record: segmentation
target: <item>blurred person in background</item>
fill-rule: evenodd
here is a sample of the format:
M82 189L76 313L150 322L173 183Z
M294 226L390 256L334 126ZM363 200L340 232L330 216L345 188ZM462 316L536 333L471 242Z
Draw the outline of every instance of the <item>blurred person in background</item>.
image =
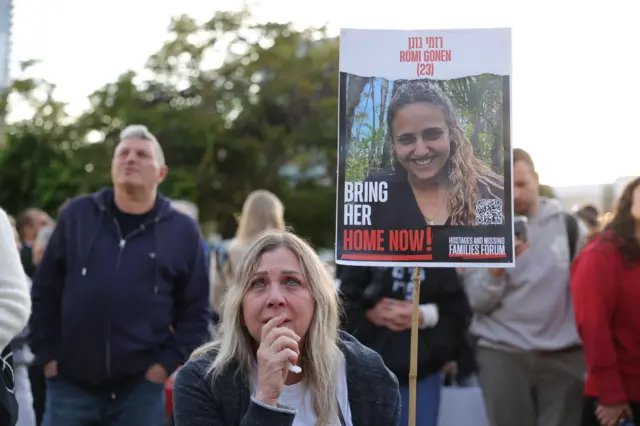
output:
M514 211L528 219L526 240L515 237L515 268L506 269L490 268L465 268L464 282L474 315L471 331L477 339L478 378L482 389L491 426L574 426L580 424L585 368L583 351L576 327L569 286L569 277L572 258L586 243L587 231L575 217L563 211L559 201L539 196L539 182L533 161L528 153L520 149L513 149Z
M640 299L640 179L635 179L623 191L612 220L602 234L595 236L577 258L573 266L571 286L577 326L583 342L588 373L584 394L583 426L615 426L622 417L640 422L640 311L637 306Z
M54 230L54 224L51 224L40 229L34 242L33 241L32 252L33 263L36 268L40 263L44 254L44 252Z
M244 255L258 238L266 231L275 230L281 231L285 230L284 211L284 206L276 195L266 190L256 190L251 193L244 202L238 228L234 237L226 247L220 246L214 251L214 257L211 261L211 304L213 308L216 323L222 311L222 302L229 284L235 275Z
M196 204L186 200L177 199L173 199L170 201L172 207L178 211L192 218L200 229L199 218L199 210ZM173 411L172 396L173 384L179 371L179 367L169 377L165 385L165 394L167 406L167 416L169 420L165 426L173 426ZM207 241L203 239L203 249L205 253L205 259L207 262L207 270L210 271L210 263L211 251L210 246ZM214 325L212 321L210 329L212 334L215 332Z
M111 173L113 187L73 199L63 210L35 275L32 294L34 307L30 325L32 350L43 367L47 381L47 397L43 426L127 426L131 425L160 426L165 418L164 384L170 374L207 338L210 315L208 304L209 286L207 265L202 246L202 238L194 220L170 207L170 201L157 192L168 171L161 145L145 126L133 125L123 130L113 156Z
M15 394L18 405L18 417L17 426L36 426L36 418L34 410L33 398L28 368L33 360L33 355L30 350L27 343L28 331L28 327L25 327L10 343L5 349L3 356L11 354L10 361L9 361L13 368L15 387ZM17 249L20 252L22 248L22 243L16 227L16 223L12 216L8 216L13 229ZM30 290L31 284L30 278L26 277Z
M27 278L21 263L16 236L8 215L0 207L0 351L4 351L19 333L26 327L31 309L31 300ZM11 356L6 355L0 361L0 425L14 426L18 418L18 405L14 391L14 377L11 362Z
M585 205L577 210L575 214L583 223L587 227L588 231L588 237L589 239L595 235L600 231L601 226L600 219L600 215L598 210L595 206L591 205Z
M445 375L445 386L470 387L477 387L478 383L477 379L478 367L476 359L475 346L475 338L470 334L469 330L473 316L474 315L465 292L465 303L460 307L464 309L465 329L465 333L456 340L454 347L452 361L448 362L443 368ZM464 276L464 272L463 268L456 268L457 273L461 283L463 283Z
M413 287L413 268L394 267L390 268L342 266L340 280L340 289L345 315L343 327L363 344L379 353L387 366L398 378L402 400L400 426L408 425L409 390L408 383L411 339ZM420 327L418 339L417 403L416 424L422 426L436 426L438 417L443 377L442 370L450 361L455 361L457 348L466 331L465 306L467 302L455 268L420 269Z
M170 200L172 207L195 220L197 223L199 219L199 211L197 206L193 203L186 200L174 199Z
M199 210L196 204L186 200L171 200L172 207L181 212L192 218L198 225L200 228L199 219ZM203 238L203 248L205 251L205 255L208 261L210 255L210 247L208 243Z
M475 356L475 351L474 340L468 331L459 337L456 342L453 352L452 361L447 362L443 367L443 372L445 375L444 385L458 387L477 387L478 383L477 376L478 368Z
M21 256L21 260L25 271L31 279L35 271L33 259L32 248L33 243L40 229L46 226L51 225L52 221L48 214L41 210L36 208L29 208L19 215L16 222L16 226L21 238L22 243Z
M41 363L36 360L29 366L29 376L31 385L31 389L33 397L33 404L37 425L41 425L44 414L46 397L46 382ZM37 268L41 261L54 229L54 224L44 227L40 229L34 242L32 249L34 266Z

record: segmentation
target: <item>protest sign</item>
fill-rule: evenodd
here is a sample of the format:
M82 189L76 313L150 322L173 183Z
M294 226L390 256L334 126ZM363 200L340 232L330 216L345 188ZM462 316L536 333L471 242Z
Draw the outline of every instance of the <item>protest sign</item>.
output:
M511 267L514 261L510 122L511 30L506 29L444 30L436 31L364 30L342 29L340 43L340 74L336 258L337 264L369 266L466 267L480 266Z

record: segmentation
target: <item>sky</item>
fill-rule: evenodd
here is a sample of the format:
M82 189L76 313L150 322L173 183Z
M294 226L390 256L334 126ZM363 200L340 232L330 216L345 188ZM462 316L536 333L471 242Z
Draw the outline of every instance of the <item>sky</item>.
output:
M318 2L293 0L262 0L254 9L257 20L292 21L301 27L328 23L332 33L337 35L340 28L432 29L513 27L512 144L532 153L542 182L556 186L609 183L621 176L640 175L640 139L632 129L639 116L640 85L636 83L640 67L635 58L640 31L637 20L640 6L631 1L588 2L577 0L541 0L529 3L510 0L455 0L420 2L413 0L394 0L389 4L367 0L327 0ZM70 113L81 111L86 105L86 96L128 69L141 70L148 56L164 44L170 17L184 13L205 21L216 11L215 2L208 0L113 0L107 1L65 0L15 0L12 76L17 74L19 60L36 59L43 61L34 72L57 85L57 98L70 103ZM225 8L240 7L240 0L225 0Z

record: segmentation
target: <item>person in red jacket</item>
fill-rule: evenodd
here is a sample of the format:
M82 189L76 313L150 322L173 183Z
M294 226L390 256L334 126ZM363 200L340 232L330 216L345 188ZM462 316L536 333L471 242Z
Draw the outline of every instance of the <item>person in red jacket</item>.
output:
M603 232L592 240L576 259L572 268L571 289L577 326L583 342L588 373L586 381L583 426L615 426L622 419L635 419L636 423L640 420L640 178L636 178L625 188L618 202L613 220L607 226Z

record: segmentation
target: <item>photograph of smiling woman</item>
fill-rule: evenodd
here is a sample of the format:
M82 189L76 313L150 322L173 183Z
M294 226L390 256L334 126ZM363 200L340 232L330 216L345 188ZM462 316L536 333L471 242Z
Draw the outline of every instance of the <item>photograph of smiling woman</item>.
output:
M411 216L409 211L397 215L399 206L418 209L427 225L476 226L476 201L482 199L504 199L504 179L483 161L475 155L472 144L461 127L451 101L439 86L426 80L395 80L387 113L387 138L391 152L393 170L370 172L365 181L387 181L389 198L387 202L372 205L372 227L381 229L408 228Z

